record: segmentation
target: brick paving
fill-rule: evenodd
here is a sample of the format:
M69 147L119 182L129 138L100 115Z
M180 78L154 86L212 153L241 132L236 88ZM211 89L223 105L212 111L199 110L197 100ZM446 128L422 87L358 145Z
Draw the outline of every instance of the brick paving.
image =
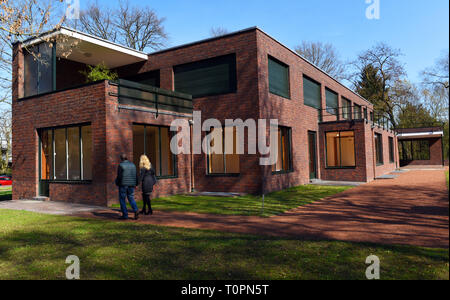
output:
M209 229L230 232L311 239L323 239L390 244L403 244L441 248L449 248L449 201L444 172L440 170L415 170L399 174L399 178L373 181L371 183L359 186L309 205L297 208L278 216L268 218L220 215L211 215L194 213L178 212L156 211L153 216L142 216L139 221L129 221L147 224L202 229ZM78 214L84 216L105 219L112 219L118 217L118 212L112 209Z

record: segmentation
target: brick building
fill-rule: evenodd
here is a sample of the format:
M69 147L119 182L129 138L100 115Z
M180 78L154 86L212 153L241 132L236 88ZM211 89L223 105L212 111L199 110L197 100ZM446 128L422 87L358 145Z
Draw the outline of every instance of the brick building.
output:
M399 167L398 138L384 118L378 116L370 103L259 29L253 28L149 54L123 47L68 28L62 28L37 38L14 44L13 75L13 199L33 198L39 195L49 196L51 200L77 202L104 205L117 202L117 189L114 184L119 155L124 152L137 164L140 155L145 153L149 156L160 180L154 196L201 191L250 193L259 194L308 183L313 179L368 182ZM261 154L219 154L209 153L172 155L169 142L173 134L169 128L174 119L190 120L190 133L200 124L193 122L193 111L199 111L203 120L215 117L224 125L226 119L277 119L279 124L277 132L279 155L273 166L260 166ZM86 84L80 71L101 62L118 73L120 79L116 81L103 81ZM33 60L32 51L38 52L45 62ZM238 131L233 129L233 138L237 142ZM244 150L249 145L247 136L244 140ZM192 141L192 134L188 133L183 137ZM64 54L72 46L70 54Z

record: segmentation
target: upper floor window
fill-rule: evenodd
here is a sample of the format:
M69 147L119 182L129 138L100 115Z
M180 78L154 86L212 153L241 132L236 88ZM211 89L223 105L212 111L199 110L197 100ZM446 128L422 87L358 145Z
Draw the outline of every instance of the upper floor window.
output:
M214 95L230 93L236 92L237 88L236 73L236 55L234 54L214 58L186 64L180 65L173 67L174 77L174 83L175 91L189 94L196 98Z
M350 100L343 98L342 97L342 102L343 118L347 120L349 120L351 117L352 113L352 109L351 105L352 105Z
M289 66L269 56L268 59L269 84L269 89L270 93L286 98L290 99L290 94L289 71Z
M338 105L338 94L329 89L326 89L326 108L328 113L335 115L337 115Z
M313 80L308 78L305 76L303 76L303 89L304 103L305 105L310 106L317 109L321 109L322 105L321 104L321 85Z
M53 50L49 43L41 43L24 50L24 96L26 97L53 91Z
M353 119L359 120L362 119L362 109L361 105L359 105L355 104L353 114Z

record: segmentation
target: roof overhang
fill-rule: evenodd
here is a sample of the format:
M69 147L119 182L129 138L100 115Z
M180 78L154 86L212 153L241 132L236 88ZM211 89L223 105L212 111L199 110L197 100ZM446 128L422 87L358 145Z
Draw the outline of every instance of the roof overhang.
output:
M438 138L443 136L444 132L442 131L436 131L434 132L420 132L402 133L397 133L398 139L417 139L434 138Z
M81 32L66 27L62 27L58 29L51 31L40 36L26 41L22 45L26 48L45 41L56 40L56 56L61 57L84 64L95 65L103 63L110 68L115 68L131 64L148 60L148 55L142 52Z

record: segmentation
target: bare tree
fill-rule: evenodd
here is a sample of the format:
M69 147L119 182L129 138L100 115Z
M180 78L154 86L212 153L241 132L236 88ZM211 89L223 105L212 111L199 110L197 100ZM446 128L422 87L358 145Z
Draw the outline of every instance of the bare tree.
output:
M80 20L68 20L65 24L69 26L82 31L123 45L140 51L157 50L165 46L168 36L163 25L165 18L159 18L154 10L148 7L142 7L130 6L129 1L119 1L119 6L113 9L101 7L97 2L89 5L87 9L80 11Z
M380 83L379 90L376 98L370 99L374 105L375 109L383 113L387 114L394 127L397 125L395 114L396 109L402 104L397 101L399 90L397 89L401 88L401 81L404 80L406 74L402 65L399 61L399 58L402 54L400 50L394 49L384 43L378 43L373 48L361 53L355 61L350 64L354 68L354 72L351 76L355 90L358 91L360 74L370 66L375 71ZM408 91L403 91L404 93Z
M436 62L434 66L425 70L421 72L423 79L423 84L428 85L434 86L438 85L448 90L449 88L449 49L443 52L441 56Z
M301 45L295 47L295 51L300 55L335 78L341 80L345 78L345 64L340 60L339 55L337 51L332 44L328 43L325 44L321 42L311 42L303 41Z
M228 34L229 32L226 28L222 27L212 27L210 30L210 36L213 37L219 37Z

